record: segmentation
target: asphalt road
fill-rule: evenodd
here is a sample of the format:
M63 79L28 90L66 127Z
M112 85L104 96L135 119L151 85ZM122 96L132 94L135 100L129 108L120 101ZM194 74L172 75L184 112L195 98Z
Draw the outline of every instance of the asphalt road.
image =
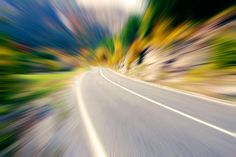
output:
M222 103L208 100L159 87L150 85L132 80L121 76L107 69L93 69L80 77L77 83L78 101L78 108L85 127L91 148L94 156L101 157L194 157L236 157L236 107Z

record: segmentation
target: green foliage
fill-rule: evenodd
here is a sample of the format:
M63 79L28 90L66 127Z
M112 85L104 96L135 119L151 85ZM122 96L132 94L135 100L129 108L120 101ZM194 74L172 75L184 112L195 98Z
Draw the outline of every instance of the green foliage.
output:
M56 56L51 54L47 52L39 51L33 51L32 54L37 57L44 59L54 60L57 61L58 59Z
M26 73L41 72L60 71L64 71L65 68L64 65L57 56L53 55L48 52L36 51L26 51L18 50L15 48L8 45L9 46L2 46L1 44L0 49L0 74L13 74ZM6 62L4 63L1 62Z
M216 63L219 68L224 68L236 66L236 40L232 38L226 38L222 37L216 41L216 46L213 53L212 59L214 63Z
M139 16L133 15L135 16L130 16L126 24L125 24L121 33L120 36L123 46L125 49L130 46L137 36L137 33L139 29L141 22L141 18Z
M114 43L113 38L109 37L106 38L100 43L98 47L104 47L107 48L113 55L114 49Z
M139 32L139 33L141 37L145 37L149 35L151 32L153 27L154 27L158 20L161 20L162 18L171 17L170 12L175 3L175 0L160 0L158 1L154 0L150 0L144 16L142 22Z
M0 45L3 46L8 46L9 48L10 45L8 39L9 38L5 35L1 33L0 34Z

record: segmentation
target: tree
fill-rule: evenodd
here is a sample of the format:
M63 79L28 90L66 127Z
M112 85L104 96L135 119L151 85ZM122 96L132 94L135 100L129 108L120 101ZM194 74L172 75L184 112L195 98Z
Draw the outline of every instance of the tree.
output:
M123 30L122 30L120 35L121 41L125 50L128 48L137 37L137 33L141 23L141 18L138 16L134 15L129 17L126 24L124 25Z
M213 51L212 59L213 63L215 63L216 64L218 68L225 68L232 67L236 67L236 45L235 32L234 34L230 34L224 35L220 37L214 41L214 45L216 45Z

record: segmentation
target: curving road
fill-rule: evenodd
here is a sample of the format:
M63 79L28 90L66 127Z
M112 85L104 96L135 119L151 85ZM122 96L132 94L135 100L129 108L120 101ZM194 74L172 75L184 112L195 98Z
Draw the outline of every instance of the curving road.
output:
M97 68L90 71L81 76L77 83L78 108L85 127L91 148L94 156L101 157L236 157L236 107L234 106L186 94L160 87L150 85L123 77L107 69L99 69Z

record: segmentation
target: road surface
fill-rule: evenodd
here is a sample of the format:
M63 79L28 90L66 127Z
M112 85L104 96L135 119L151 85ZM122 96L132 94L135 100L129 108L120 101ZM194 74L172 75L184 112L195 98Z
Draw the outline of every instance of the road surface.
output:
M81 76L77 82L78 102L78 108L85 127L91 148L94 156L101 157L195 157L236 157L236 107L218 102L208 100L193 96L138 82L118 75L110 70L97 68L90 71Z

